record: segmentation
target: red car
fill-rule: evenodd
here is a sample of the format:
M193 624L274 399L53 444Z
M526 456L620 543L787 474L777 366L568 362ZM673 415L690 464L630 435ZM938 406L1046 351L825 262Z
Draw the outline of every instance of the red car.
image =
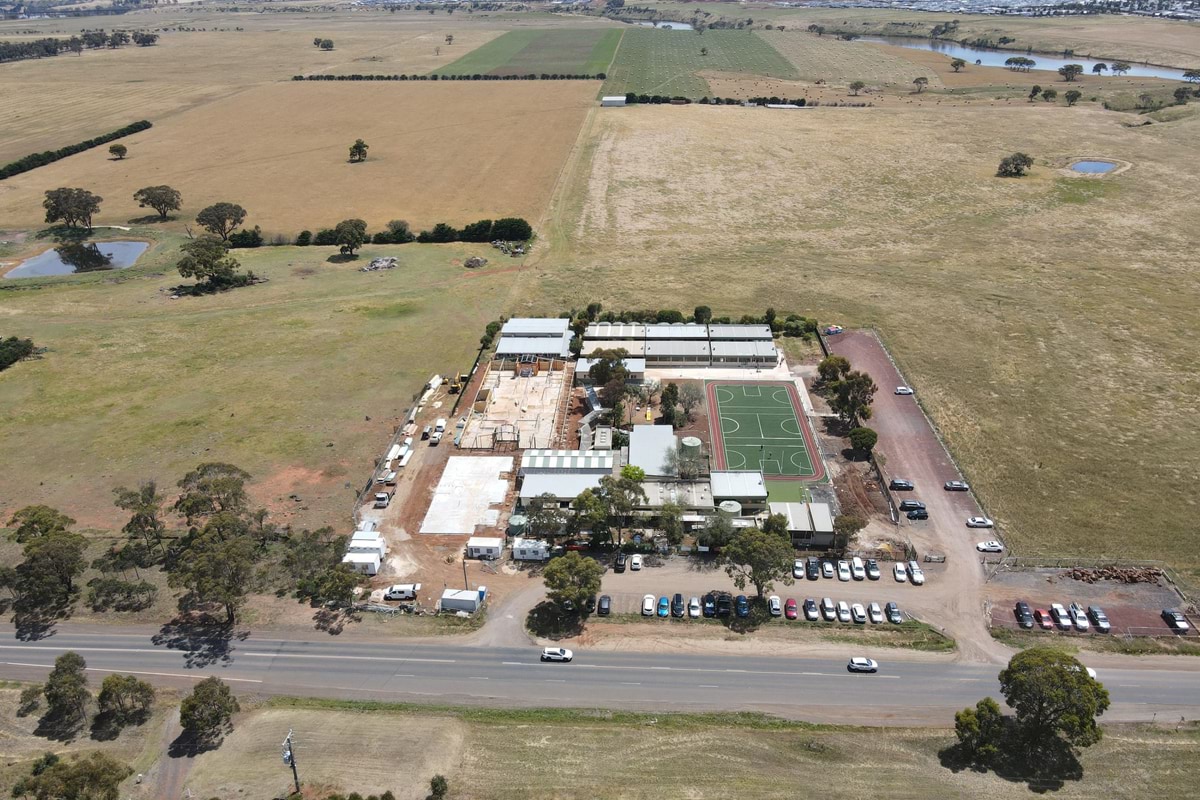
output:
M1034 613L1035 618L1040 627L1048 630L1053 629L1054 623L1049 611L1044 609L1037 609Z
M798 616L797 602L794 599L788 598L785 604L785 617L790 620L795 620Z

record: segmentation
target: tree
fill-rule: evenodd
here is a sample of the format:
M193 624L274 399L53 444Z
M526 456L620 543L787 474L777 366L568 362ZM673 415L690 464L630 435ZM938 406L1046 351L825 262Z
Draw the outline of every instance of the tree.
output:
M245 522L227 511L213 516L188 548L185 556L177 559L172 565L168 580L170 586L186 588L189 592L179 599L181 608L189 609L197 606L216 605L224 609L226 616L225 623L232 625L252 586L256 556L256 549Z
M1129 71L1131 67L1128 63L1122 62L1113 62L1109 68L1114 75L1122 75Z
M585 530L589 531L594 539L599 539L608 533L609 528L610 510L606 498L600 493L589 488L580 493L572 503L573 513L568 522L569 530L573 533L578 533Z
M928 84L928 78L921 76L913 79L913 84L916 88L916 93L921 93L925 89Z
M311 599L319 603L342 607L349 606L353 601L355 594L355 589L362 583L362 576L345 563L338 563L322 572L317 578L314 584Z
M1109 69L1108 65L1103 62L1097 62L1092 69L1093 74L1100 75Z
M571 604L576 608L582 608L587 599L596 595L600 590L603 568L595 559L582 557L577 551L571 551L562 556L552 560L543 570L543 580L547 590L547 596L561 607Z
M623 348L598 350L592 354L593 362L588 371L588 379L597 386L606 387L614 381L618 382L622 391L629 378L629 373L624 360L629 355L627 350Z
M727 516L718 513L708 518L704 527L696 539L701 546L719 549L727 546L734 536L735 531L730 520Z
M237 699L233 695L228 685L213 675L199 682L192 691L182 702L180 708L180 722L183 730L199 742L209 744L215 743L229 727L232 715L240 710Z
M159 38L157 34L145 32L133 32L132 37L134 43L141 47L153 46Z
M855 80L848 85L852 95L857 96L861 90L865 88L866 84L860 80Z
M1033 159L1025 153L1017 152L1001 160L996 175L999 177L1020 177L1025 175L1027 170L1033 166Z
M708 324L711 320L713 316L712 309L708 306L704 305L699 305L694 310L693 318L696 323L703 324Z
M1042 99L1049 103L1054 103L1054 98L1058 97L1058 89L1042 89Z
M35 505L25 507L15 512L8 522L8 526L15 528L12 537L17 543L24 543L50 534L66 532L75 523L74 519L48 506L42 505Z
M0 372L34 354L35 348L33 341L27 338L23 339L15 336L11 336L7 338L0 338Z
M227 202L219 202L203 209L197 214L196 223L223 241L227 241L231 233L242 224L246 216L246 210L239 205Z
M969 758L970 762L982 766L989 766L995 762L1000 753L1005 733L1004 719L999 704L990 696L979 701L974 708L967 708L955 714L955 730L961 750Z
M1149 93L1143 93L1138 95L1138 99L1139 107L1144 108L1152 108L1155 104L1153 95Z
M324 51L330 51L334 48L334 44L333 40L329 39L322 39L320 43L320 49Z
M875 430L868 427L863 427L859 426L850 430L848 437L853 449L867 455L869 455L877 442L878 436Z
M24 546L24 561L15 568L16 589L26 605L32 604L42 607L52 607L66 605L77 589L75 582L88 566L85 558L86 540L78 534L65 532L55 532L31 540Z
M695 480L703 474L706 463L704 458L699 452L690 452L682 446L682 443L677 443L675 447L668 452L665 463L666 472L682 480Z
M233 465L221 462L205 462L185 475L178 483L181 493L174 506L175 511L186 517L189 525L221 512L242 513L246 510L248 501L245 484L251 477L248 473Z
M47 702L47 714L64 725L76 725L81 724L86 715L88 704L91 698L87 685L86 662L80 655L72 651L68 651L57 658L43 688L43 692Z
M32 774L21 778L14 786L12 792L14 797L31 797L37 800L117 800L120 796L120 783L134 773L129 766L99 751L94 751L73 761L61 760L53 754L49 754L34 765Z
M125 145L117 143L112 145L111 144L107 151L117 159L120 160L124 159L127 155L128 149Z
M852 370L843 378L830 386L833 395L829 398L829 406L846 424L852 424L861 419L868 419L872 416L871 404L878 387L867 373Z
M734 535L729 543L723 550L723 562L727 573L739 589L744 589L748 584L753 585L759 598L772 589L776 580L789 585L793 582L792 571L795 552L788 540L773 533L755 528L744 528Z
M692 412L703 400L703 393L699 386L693 382L689 382L684 384L679 390L679 402L683 409L685 417L689 422L692 416Z
M1041 92L1042 88L1040 85L1034 84L1031 88L1028 98L1029 102L1032 102Z
M185 242L179 247L184 254L177 263L176 267L183 278L197 278L202 284L213 287L220 287L235 284L240 263L236 259L229 255L226 243L213 237L202 237Z
M432 777L430 781L430 793L427 800L442 800L448 792L448 780L443 776L439 774Z
M677 503L667 502L660 507L658 515L659 519L659 526L667 540L673 546L678 545L682 542L684 533L682 518L684 513L683 507Z
M1016 653L999 676L1001 691L1007 703L1014 710L1025 752L1031 756L1059 741L1064 741L1074 747L1087 747L1100 741L1103 733L1096 720L1109 707L1109 696L1102 684L1090 677L1077 659L1059 650L1037 647Z
M850 371L851 367L850 363L845 357L837 355L830 355L821 360L817 365L818 374L822 382L826 384L832 384L846 376Z
M1180 86L1174 90L1173 95L1176 103L1182 105L1187 103L1190 91L1187 87Z
M1080 91L1072 89L1065 92L1064 97L1068 106L1073 106L1082 97L1082 93Z
M1183 75L1184 79L1189 82L1194 83L1200 82L1200 69L1191 69L1184 72Z
M637 504L646 502L647 496L640 480L625 474L623 469L623 474L618 479L608 475L601 477L598 488L599 493L611 516L617 519L617 545L622 543L624 530L633 511Z
M673 382L669 382L662 390L660 396L660 403L662 416L664 424L674 425L676 416L676 406L678 405L680 393L679 386Z
M314 37L313 42L314 46L319 48L321 44L322 40L322 37L317 36L319 37Z
M447 34L445 38L445 43L448 45L452 45L455 37L451 34Z
M559 506L557 497L549 493L544 493L538 496L531 498L525 507L524 514L527 520L526 527L527 534L532 537L546 539L552 539L562 535L566 522L566 518Z
M166 500L166 496L158 492L155 481L147 481L134 490L123 487L116 487L113 491L116 496L114 503L117 507L132 513L130 520L121 530L133 540L142 542L148 550L163 549L162 540L166 527L161 517L162 507Z
M708 51L707 47L701 47L700 50L700 54L703 58L704 57L708 55Z
M762 530L767 533L781 537L785 540L790 541L790 536L788 528L788 519L786 515L782 514L772 514L763 522Z
M180 192L167 185L161 185L141 188L133 195L133 199L143 208L150 207L159 213L161 219L166 220L169 212L179 210L181 206L181 196Z
M85 189L61 187L57 189L46 191L43 206L46 212L45 221L52 224L61 220L67 226L72 228L81 227L91 231L93 216L99 212L102 198Z
M365 161L369 147L362 138L358 138L351 146L349 152L349 159L351 163Z
M1063 77L1066 82L1074 82L1078 76L1084 72L1084 67L1079 64L1066 64L1057 70L1059 74Z
M131 675L112 674L104 678L97 700L100 711L111 715L121 721L135 719L146 714L152 705L155 697L155 690L150 684Z
M368 240L366 229L366 222L360 219L347 219L339 223L335 228L335 232L340 250L343 255L354 255L354 251L362 247Z
M955 58L951 60L950 65L953 71L957 73L961 71L967 64L965 60L961 58Z
M859 517L851 515L839 515L834 520L834 537L833 546L835 550L843 552L849 548L859 531L866 526L866 521Z

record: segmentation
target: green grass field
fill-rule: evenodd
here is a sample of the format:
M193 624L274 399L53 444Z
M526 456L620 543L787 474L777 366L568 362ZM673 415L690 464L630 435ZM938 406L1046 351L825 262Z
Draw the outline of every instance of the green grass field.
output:
M629 92L698 98L711 92L700 72L715 72L792 79L798 78L795 68L764 40L751 31L711 30L701 35L688 31L673 31L639 28L626 30L604 88L605 94L623 94ZM701 48L707 48L707 55L701 55Z
M467 54L462 58L434 72L439 75L460 75L483 74L493 75L558 74L592 74L607 72L622 36L622 30L607 28L579 28L575 29L526 29L510 31Z
M711 400L710 419L715 421L713 436L714 443L719 437L721 443L717 451L717 462L720 467L731 470L761 470L765 476L810 479L817 477L823 471L813 466L820 461L811 452L805 440L801 419L786 385L769 383L736 385L717 383L707 386Z

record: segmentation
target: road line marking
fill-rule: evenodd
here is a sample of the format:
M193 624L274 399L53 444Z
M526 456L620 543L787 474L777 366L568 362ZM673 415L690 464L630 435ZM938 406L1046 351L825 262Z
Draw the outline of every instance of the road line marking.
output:
M141 675L164 677L175 677L196 680L202 680L210 676L203 674L189 674L143 671L138 671L122 669L118 670L92 667L85 667L85 671ZM6 666L12 666L48 669L54 669L54 664L39 664L19 662L2 662ZM223 680L235 682L263 683L263 680L223 677Z
M564 683L567 681L564 679L546 679L545 682L551 682Z
M413 674L394 674L393 677L408 678L414 678L417 677Z
M378 661L416 663L438 663L447 664L458 663L454 659L437 659L398 657L324 655L293 653L267 653L247 651L236 654L246 657L306 659L335 660Z
M963 682L978 682L982 679L976 678L959 678L958 681Z
M490 678L488 677L472 676L468 679L475 680L490 680Z
M1118 684L1117 686L1120 688L1140 688L1140 685L1134 684Z
M639 682L622 682L622 685L626 685L639 686L642 684Z
M721 688L717 685L705 685L701 684L703 685L698 685L697 688L709 688L714 689Z

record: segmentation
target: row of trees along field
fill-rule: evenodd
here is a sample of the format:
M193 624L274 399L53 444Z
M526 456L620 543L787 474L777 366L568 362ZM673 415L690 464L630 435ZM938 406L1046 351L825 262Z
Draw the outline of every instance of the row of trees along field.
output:
M0 41L0 62L52 57L68 52L78 55L86 49L119 48L131 43L143 47L156 45L159 35L149 32L116 30L109 32L103 30L83 31L79 36L73 36L68 39L46 38L30 41Z

